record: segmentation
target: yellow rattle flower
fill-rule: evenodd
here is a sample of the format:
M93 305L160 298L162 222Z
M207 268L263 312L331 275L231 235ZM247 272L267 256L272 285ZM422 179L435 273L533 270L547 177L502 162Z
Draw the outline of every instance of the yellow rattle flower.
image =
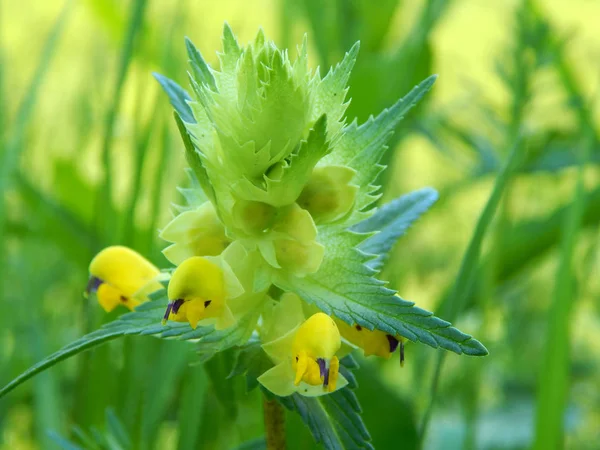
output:
M147 296L151 293L162 288L157 279L160 273L159 269L134 250L123 246L112 246L104 249L94 257L89 266L90 278L86 290L86 294L95 293L99 303L108 313L121 304L132 310L141 303L148 300Z
M225 300L238 297L245 292L228 265L221 259L217 257L212 258L196 256L187 259L177 267L170 280L168 288L168 296L170 300L164 317L163 324L168 320L187 322L195 329L200 321L206 319L212 319L217 329L225 328L233 324L235 320Z
M332 318L321 312L313 315L301 324L280 338L269 343L263 344L263 349L277 365L260 376L258 380L263 386L278 396L287 396L296 392L306 396L317 396L336 391L346 386L348 382L339 372L339 360L336 354L341 348L341 338L337 327Z

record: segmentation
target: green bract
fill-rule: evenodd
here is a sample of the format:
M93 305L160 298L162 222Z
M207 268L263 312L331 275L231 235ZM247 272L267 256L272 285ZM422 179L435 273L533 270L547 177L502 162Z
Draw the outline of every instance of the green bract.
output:
M306 37L293 58L266 39L262 31L245 47L239 45L230 28L226 24L223 36L223 52L219 54L220 70L210 67L190 41L186 40L190 66L191 96L172 81L157 75L159 81L169 95L186 149L186 156L197 183L184 194L191 204L163 230L162 236L175 244L165 250L165 255L178 265L180 256L202 255L235 242L244 247L250 263L241 265L254 291L264 293L264 304L273 300L266 293L271 286L297 294L307 303L354 326L368 330L380 330L392 337L401 337L462 353L481 355L488 353L481 344L444 321L400 298L374 276L398 236L436 200L437 194L430 189L415 193L378 211L374 204L379 197L376 180L383 167L378 163L386 148L385 144L403 116L433 85L436 76L428 78L388 109L361 125L346 120L348 80L358 52L358 42L324 77L308 68Z

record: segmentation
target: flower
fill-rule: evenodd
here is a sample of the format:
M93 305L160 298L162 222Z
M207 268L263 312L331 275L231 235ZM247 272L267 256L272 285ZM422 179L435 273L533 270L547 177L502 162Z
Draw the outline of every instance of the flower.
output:
M148 300L147 295L163 287L158 281L160 270L134 250L123 246L112 246L104 249L95 256L89 265L90 278L86 290L86 295L95 292L99 303L108 313L121 304L132 310L139 304Z
M340 334L336 325L332 318L322 312L318 312L279 338L262 345L263 349L276 365L258 378L259 382L266 388L278 396L287 396L296 392L306 396L317 396L333 392L346 386L348 382L339 372L339 360L336 354L340 350L341 344Z
M211 319L217 329L225 328L232 325L235 321L233 314L227 303L228 299L238 297L244 293L244 289L227 263L220 257L206 257L194 256L181 263L173 273L168 286L168 296L170 300L165 313L163 324L168 320L183 322L189 322L190 326L195 329L200 321Z
M356 323L352 326L336 318L336 323L343 338L353 344L359 347L363 350L365 356L373 355L389 359L391 355L395 352L398 347L400 348L400 365L404 366L404 338L398 335L394 336L378 329L369 330Z

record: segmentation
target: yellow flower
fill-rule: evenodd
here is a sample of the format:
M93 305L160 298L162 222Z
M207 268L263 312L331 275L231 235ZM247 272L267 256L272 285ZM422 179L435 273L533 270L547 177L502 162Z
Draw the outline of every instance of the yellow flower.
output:
M225 328L233 324L235 320L227 303L228 299L238 297L243 294L244 290L229 266L221 257L202 257L196 256L185 260L174 272L170 280L168 288L168 296L170 300L163 321L170 320L181 322L189 322L191 327L195 329L201 320L210 319L217 329Z
M364 352L365 356L373 355L389 359L399 346L400 348L400 365L404 366L404 338L398 335L394 336L377 329L373 330L369 330L357 324L351 326L336 318L336 323L343 338L353 344L361 348Z
M90 277L87 288L86 293L94 292L101 306L108 312L112 311L115 307L121 304L132 310L139 304L147 300L147 296L151 293L162 288L157 279L160 273L158 269L142 256L133 250L122 246L112 246L104 249L93 258L89 266Z
M347 381L339 372L339 360L336 354L340 349L341 345L340 333L333 319L324 313L320 312L315 314L283 336L271 342L263 344L263 348L276 365L258 378L259 382L266 388L278 396L287 396L296 392L306 396L317 396L332 392L347 385Z

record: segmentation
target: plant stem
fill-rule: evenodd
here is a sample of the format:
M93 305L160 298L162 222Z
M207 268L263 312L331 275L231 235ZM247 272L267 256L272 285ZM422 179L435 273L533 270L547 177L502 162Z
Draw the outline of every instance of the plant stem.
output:
M282 406L275 400L270 400L265 397L263 402L266 446L267 450L285 450L286 446L285 437L285 413Z

